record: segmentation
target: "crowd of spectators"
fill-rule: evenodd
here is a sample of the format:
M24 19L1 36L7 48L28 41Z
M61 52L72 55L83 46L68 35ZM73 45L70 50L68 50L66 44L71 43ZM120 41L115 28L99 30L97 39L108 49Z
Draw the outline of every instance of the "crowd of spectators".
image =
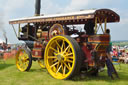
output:
M112 50L110 53L113 61L114 60L118 60L125 63L128 63L128 49L123 48L123 47L118 46L114 46L113 45Z

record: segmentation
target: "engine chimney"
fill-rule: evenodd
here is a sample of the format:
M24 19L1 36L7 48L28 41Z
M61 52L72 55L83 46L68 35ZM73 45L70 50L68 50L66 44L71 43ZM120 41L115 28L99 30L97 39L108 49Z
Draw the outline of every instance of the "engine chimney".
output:
M41 3L41 0L36 0L35 5L35 16L40 16Z

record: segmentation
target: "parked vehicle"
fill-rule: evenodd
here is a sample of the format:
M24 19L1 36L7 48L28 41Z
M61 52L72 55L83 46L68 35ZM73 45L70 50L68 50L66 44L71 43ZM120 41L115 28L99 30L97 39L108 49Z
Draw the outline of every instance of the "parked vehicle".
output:
M19 28L19 31L17 36L19 40L25 41L26 45L24 48L19 49L19 50L16 56L16 64L17 68L21 71L27 71L31 68L32 62L32 60L37 61L38 61L41 67L47 69L49 74L55 78L58 79L68 79L73 77L78 74L82 71L86 71L88 73L96 75L98 73L98 69L105 66L106 48L108 47L110 40L110 35L106 33L107 25L107 23L119 22L120 18L118 14L113 11L109 9L108 9L86 10L72 13L49 15L40 16L40 0L37 0L36 11L36 16L30 17L11 20L9 22L13 27L14 29L14 24L18 24ZM84 28L85 32L80 30L76 27L73 25L84 25ZM101 34L97 34L100 29L102 32ZM71 36L74 35L77 34L77 36L73 37Z

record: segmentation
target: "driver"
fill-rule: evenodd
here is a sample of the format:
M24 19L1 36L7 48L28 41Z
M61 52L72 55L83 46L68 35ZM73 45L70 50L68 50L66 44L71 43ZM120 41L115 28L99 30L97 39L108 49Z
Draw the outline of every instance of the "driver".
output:
M95 24L91 21L88 21L86 24L85 22L84 29L85 30L87 35L94 35L94 28Z

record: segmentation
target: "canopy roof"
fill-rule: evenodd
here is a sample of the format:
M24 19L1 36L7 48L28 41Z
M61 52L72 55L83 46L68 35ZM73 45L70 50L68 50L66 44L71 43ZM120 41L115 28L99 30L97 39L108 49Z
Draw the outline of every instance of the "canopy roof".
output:
M13 24L28 23L66 23L64 22L72 24L72 23L76 24L74 23L78 23L78 24L83 22L84 24L85 22L86 21L91 20L95 20L96 17L100 17L98 18L103 19L107 18L107 22L119 22L120 20L120 18L118 14L113 11L109 9L100 9L96 10L86 10L75 12L70 13L58 14L51 15L37 16L23 18L10 20L9 23L9 24ZM105 20L101 21L104 22L104 21Z

